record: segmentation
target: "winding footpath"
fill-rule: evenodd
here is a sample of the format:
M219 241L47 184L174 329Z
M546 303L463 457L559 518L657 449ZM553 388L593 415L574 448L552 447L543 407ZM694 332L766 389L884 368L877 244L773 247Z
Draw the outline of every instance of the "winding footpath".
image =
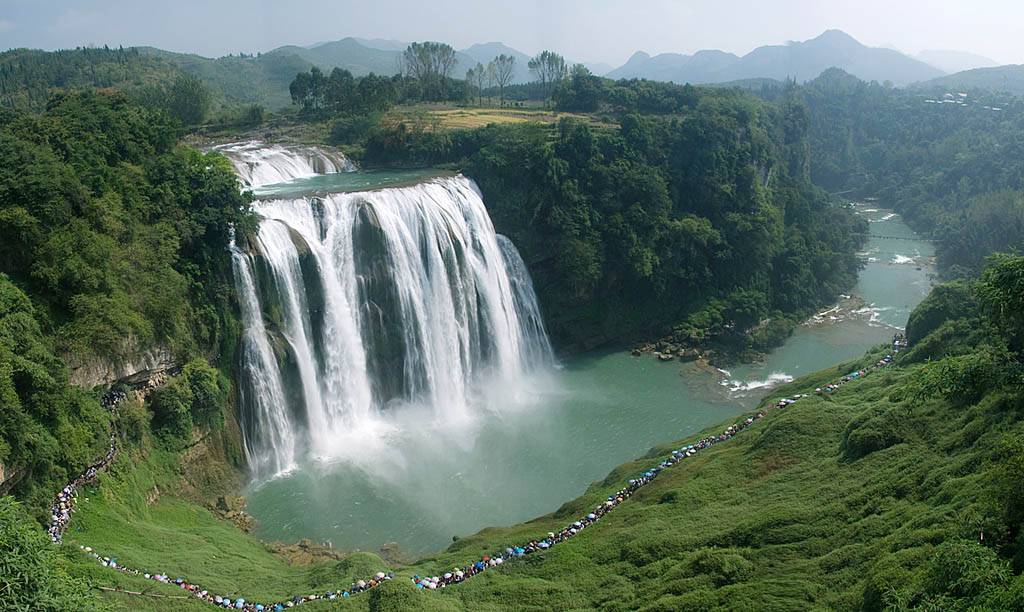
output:
M414 576L412 580L418 588L432 590L457 584L511 559L543 551L567 540L599 520L657 477L661 471L669 468L705 449L729 439L770 413L764 409L740 423L730 426L720 435L706 437L672 452L670 457L638 475L589 513L556 532L548 532L545 537L483 557L465 567L433 577ZM378 572L367 580L359 580L349 588L305 596L297 595L288 600L267 604L250 602L241 597L214 595L199 585L161 573L149 573L117 564L116 559L99 555L90 547L79 545L84 552L105 567L178 587L188 592L190 596L223 608L256 612L284 610L310 601L351 597L396 577L394 573ZM108 392L102 399L102 404L111 414L109 450L103 459L89 468L59 493L52 506L52 520L48 532L54 544L60 544L78 504L78 489L106 468L114 459L117 451L114 415L117 404L126 397L124 393ZM831 393L848 382L868 374L870 370L860 370L843 377L839 381L814 390L819 394ZM809 395L799 394L775 402L773 409L781 409ZM892 355L888 355L873 366L871 370L887 366L892 362ZM894 345L896 351L903 347Z

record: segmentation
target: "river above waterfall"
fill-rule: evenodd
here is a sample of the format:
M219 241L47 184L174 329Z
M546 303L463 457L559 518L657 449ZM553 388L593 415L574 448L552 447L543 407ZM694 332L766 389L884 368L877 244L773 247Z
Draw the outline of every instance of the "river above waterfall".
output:
M775 384L860 355L868 348L891 339L896 328L904 326L910 310L929 292L932 250L889 211L856 204L857 212L869 218L872 236L861 255L867 263L851 296L806 324L761 363L734 367L728 372L697 363L660 362L653 356L632 357L624 350L606 350L575 356L516 380L480 378L468 408L450 416L418 404L397 404L335 440L344 451L329 459L302 459L285 473L253 483L246 492L248 512L259 521L256 535L266 540L330 542L336 549L378 550L384 543L397 542L404 554L420 555L443 550L455 536L467 536L487 526L517 523L553 511L620 464L644 454L652 445L687 436L752 408ZM310 193L309 182L366 180L401 183L412 179L407 173L376 172L373 177L315 177L263 189L262 197Z
M406 169L402 170L363 170L356 172L341 172L326 174L320 174L278 183L256 186L252 190L257 197L270 197L277 198L296 197L309 195L322 196L330 193L364 191L413 183L429 177L450 175L454 173L428 169Z

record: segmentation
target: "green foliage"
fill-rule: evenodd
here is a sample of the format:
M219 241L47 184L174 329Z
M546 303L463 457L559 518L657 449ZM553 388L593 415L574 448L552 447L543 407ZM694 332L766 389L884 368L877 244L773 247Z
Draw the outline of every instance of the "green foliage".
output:
M974 296L974 288L968 283L964 281L951 282L935 286L930 293L910 314L906 327L907 338L913 343L919 343L946 321L963 318L970 313L978 311Z
M330 122L330 130L329 141L335 144L344 144L357 143L370 138L377 129L381 119L380 114L358 114L360 115L341 116L334 119Z
M436 42L412 42L401 55L402 70L407 75L418 81L422 100L450 100L448 89L453 82L449 75L457 63L455 51L450 45Z
M938 286L911 315L908 330L922 347L914 349L907 359L912 361L934 356L939 348L946 350L949 356L928 363L915 373L899 397L914 401L936 396L959 400L974 400L995 389L1024 387L1024 368L1021 351L1024 340L1024 317L1020 314L1024 303L1024 256L994 255L979 284L961 282Z
M772 126L790 122L797 108L777 108L732 91L664 85L664 94L678 95L680 116L623 115L619 130L594 127L566 117L552 129L538 124L492 125L474 130L444 132L418 127L414 120L386 121L365 140L365 159L371 163L436 164L455 166L478 182L497 230L511 238L523 254L538 289L548 329L561 344L577 347L680 329L678 335L696 342L727 336L741 350L753 341L743 333L771 317L775 325L757 336L756 342L773 342L785 337L792 321L851 285L861 264L854 254L867 227L848 210L836 206L777 160L807 155L804 135L793 126L786 135Z
M35 612L72 612L98 610L98 606L80 582L74 581L68 576L65 565L42 530L25 517L19 504L10 497L1 497L0 502L0 550L4 551L0 558L0 602L4 610L31 610Z
M247 232L254 223L229 163L223 157L174 146L178 131L166 117L135 106L121 93L75 93L53 97L48 110L37 116L16 114L0 128L0 169L0 216L11 223L0 223L0 460L12 476L11 491L42 516L52 495L105 451L109 418L93 396L70 384L63 358L73 354L80 361L123 359L126 353L161 345L185 360L201 354L233 353L237 333L230 303L233 293L229 256L225 250L232 225ZM161 403L155 423L174 440L189 440L193 423L205 430L224 429L228 384L222 375L200 359L188 364ZM122 429L131 441L144 443L150 417L140 409L127 412Z
M903 441L907 434L904 425L904 411L900 408L873 406L866 409L851 420L847 427L840 445L840 450L844 459L851 461L862 458L870 454L890 447Z
M962 610L977 609L972 604L981 603L1009 584L1011 577L1007 563L999 559L997 552L971 541L955 540L939 544L926 571L923 592L918 597L920 601L914 607L894 606L900 608L920 611L937 610Z
M205 430L224 428L225 408L229 386L228 379L202 359L195 359L184 366L181 374L153 392L150 407L153 413L154 430L172 444L181 445L187 444L191 438L193 425Z
M576 64L570 69L568 80L561 80L554 89L553 97L558 110L573 112L593 112L597 110L605 93L605 84L603 79L594 75L583 64Z
M203 155L190 149L172 147L178 134L166 118L131 105L123 95L84 93L55 98L42 116L21 116L0 128L0 152L11 151L0 162L0 216L9 221L0 228L0 271L6 271L35 297L42 310L39 317L53 327L63 349L87 355L110 355L124 350L127 338L143 344L159 341L187 351L217 342L224 324L210 306L230 294L229 258L223 252L231 223L248 228L248 205L239 192L230 165L216 154Z
M114 88L128 91L172 81L181 74L175 67L159 59L141 54L137 48L119 49L81 47L76 49L47 52L38 50L16 49L0 54L0 107L18 108L33 111L42 111L50 98L59 91Z
M35 317L36 313L28 297L11 282L6 275L0 273L0 405L0 460L13 475L31 473L33 477L15 480L14 492L31 504L31 508L41 516L45 513L48 498L82 467L89 464L103 451L107 429L107 417L96 401L83 391L67 384L67 372L43 334Z
M916 372L903 391L902 397L914 403L935 396L962 401L973 401L999 383L1002 361L999 356L988 351L960 356L949 357L929 362Z
M1008 527L1011 541L1016 540L1014 548L1019 555L1021 551L1018 537L1024 524L1024 436L1011 434L1003 437L994 449L988 474L991 482L991 495L994 506L1000 510L1001 518ZM1021 569L1018 564L1017 571Z
M196 126L203 123L211 109L212 94L205 84L198 78L189 74L182 74L169 86L158 84L145 87L131 92L132 99L137 103L153 111L162 112L185 126Z
M375 115L387 111L398 104L423 100L444 100L461 101L469 96L468 83L434 73L425 80L413 76L396 75L392 77L380 76L373 73L360 77L355 77L345 69L335 68L329 75L325 75L314 66L310 71L298 73L289 86L292 102L300 107L303 116L313 118L331 116L344 120L353 120Z
M801 87L790 86L767 95L803 105L807 110L811 146L816 153L809 161L810 176L817 186L858 197L873 196L900 212L916 230L933 233L938 242L936 250L940 271L948 278L977 275L985 265L984 258L993 251L1010 249L1024 240L1024 159L1023 102L980 91L971 91L962 106L944 90L921 91L887 88L877 83L866 83L838 69L831 69Z
M555 89L568 75L568 70L564 58L560 55L549 50L545 50L528 61L528 68L538 81L545 95L545 99L551 97Z
M1017 353L1024 351L1024 256L1014 256L1002 254L992 256L991 265L984 271L980 293L980 298L985 307L985 311L991 321L998 328L1010 351Z

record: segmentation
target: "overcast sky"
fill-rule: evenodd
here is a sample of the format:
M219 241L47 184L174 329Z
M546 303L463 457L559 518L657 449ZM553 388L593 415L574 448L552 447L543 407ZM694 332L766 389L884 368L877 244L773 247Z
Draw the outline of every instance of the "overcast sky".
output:
M637 49L653 54L665 52L691 53L701 49L720 49L742 55L758 46L812 38L829 28L842 29L869 46L888 46L913 54L925 49L950 49L981 54L1002 63L1024 63L1024 0L517 0L496 2L491 0L309 0L294 1L221 0L0 0L0 50L15 47L53 49L89 45L145 45L214 57L230 53L266 51L285 44L305 45L352 36L410 41L437 40L461 49L477 42L501 41L530 55L549 48L574 61L606 62L618 67Z

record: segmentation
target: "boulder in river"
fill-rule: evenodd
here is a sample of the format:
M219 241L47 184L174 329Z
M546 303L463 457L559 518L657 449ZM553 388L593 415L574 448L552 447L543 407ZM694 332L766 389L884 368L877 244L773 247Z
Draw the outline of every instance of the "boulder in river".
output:
M687 362L696 360L700 357L700 353L697 349L690 347L681 350L678 354L678 358L682 361Z

